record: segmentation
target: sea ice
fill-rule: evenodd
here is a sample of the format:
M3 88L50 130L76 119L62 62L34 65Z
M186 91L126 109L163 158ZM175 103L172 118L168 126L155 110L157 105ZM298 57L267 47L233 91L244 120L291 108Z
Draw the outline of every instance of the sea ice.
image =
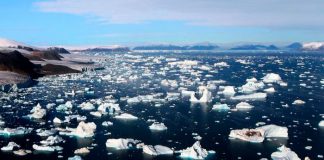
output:
M84 147L82 148L80 148L74 151L74 154L78 154L83 155L90 153L90 150L88 148Z
M82 121L81 121L77 127L78 128L67 128L66 131L61 131L60 133L61 135L76 136L82 138L88 137L92 137L93 136L96 129L96 124L92 122L86 123Z
M0 149L3 151L11 151L15 148L20 148L20 145L19 145L14 142L9 142L7 146L4 146Z
M42 109L42 108L38 102L37 106L33 107L33 109L29 112L33 114L29 114L28 117L36 119L42 119L46 114L46 109Z
M243 93L252 93L263 88L265 87L263 86L265 86L263 82L255 82L249 81L244 85L242 86L240 91Z
M230 107L226 104L222 104L218 103L218 104L213 105L212 110L230 110Z
M291 104L296 105L301 105L305 104L305 101L298 99L296 100Z
M279 74L272 73L268 73L267 75L262 78L264 83L280 83L282 80Z

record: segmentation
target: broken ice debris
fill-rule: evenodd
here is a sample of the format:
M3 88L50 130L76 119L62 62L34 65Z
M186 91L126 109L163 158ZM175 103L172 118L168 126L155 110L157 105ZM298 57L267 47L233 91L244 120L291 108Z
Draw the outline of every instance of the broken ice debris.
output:
M161 123L155 122L153 124L149 126L149 129L152 130L160 131L167 130L167 127L163 124L165 123Z
M114 117L117 119L121 119L130 120L136 120L139 118L137 117L127 113L123 113Z
M229 65L225 62L217 62L219 63L214 63L214 66L217 67L229 67Z
M274 160L301 160L296 153L290 150L290 148L288 148L283 145L284 146L282 146L277 149L279 150L271 154L271 158Z
M254 107L255 106L253 106L246 102L241 102L236 105L236 109L250 109Z
M264 84L263 82L255 82L249 81L244 85L242 86L240 91L243 93L252 93L258 90L263 89L265 85Z
M86 123L82 121L83 122L80 122L78 126L76 127L78 128L69 128L67 127L65 131L61 131L60 134L63 135L74 136L82 138L91 137L93 136L96 129L96 124L92 122Z
M210 154L207 150L202 148L199 141L196 141L193 145L192 147L189 147L186 149L178 151L180 152L180 157L183 158L200 159L204 159Z
M121 138L117 139L108 139L106 142L106 147L109 148L114 148L120 150L133 148L137 148L137 144L141 143L140 142L139 140L136 140L128 138L126 139Z
M32 146L34 150L47 152L51 152L63 150L63 148L59 146L44 146L46 145L43 146L35 144Z
M162 155L171 155L173 154L173 150L170 148L165 146L159 145L154 145L156 146L150 145L144 145L143 148L142 147L144 153L155 156Z

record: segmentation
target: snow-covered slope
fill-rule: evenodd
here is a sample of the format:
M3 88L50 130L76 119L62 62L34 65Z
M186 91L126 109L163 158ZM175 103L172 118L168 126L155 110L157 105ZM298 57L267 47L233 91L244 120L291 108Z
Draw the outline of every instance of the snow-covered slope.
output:
M0 47L13 47L24 46L28 46L24 44L16 41L6 39L2 38L0 38Z
M324 42L311 42L307 43L304 43L303 45L303 49L306 50L310 50L314 51L319 50L324 50Z

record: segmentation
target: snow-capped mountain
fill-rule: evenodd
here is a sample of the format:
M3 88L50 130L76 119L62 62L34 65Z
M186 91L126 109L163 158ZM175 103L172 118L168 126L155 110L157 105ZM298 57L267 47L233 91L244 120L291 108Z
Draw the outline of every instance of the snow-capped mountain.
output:
M28 46L24 44L16 41L6 39L2 38L0 38L0 47L13 47L17 48L19 46Z

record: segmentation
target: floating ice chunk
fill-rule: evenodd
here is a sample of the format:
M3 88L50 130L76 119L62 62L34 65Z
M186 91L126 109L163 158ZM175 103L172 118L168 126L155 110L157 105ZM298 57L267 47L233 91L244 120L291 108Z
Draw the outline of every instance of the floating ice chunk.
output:
M209 154L207 150L202 148L199 141L196 141L193 145L192 147L187 147L189 148L180 151L180 157L183 158L200 159L205 159L208 155Z
M74 97L75 95L75 91L73 90L70 92L64 92L65 96L70 96Z
M275 91L276 90L272 87L268 88L263 90L266 92L269 93L274 93Z
M236 109L250 109L254 107L255 106L253 106L246 102L241 102L236 105Z
M305 104L305 101L298 99L296 100L291 104L296 105L301 105Z
M208 88L204 86L203 88L199 88L199 91L202 92L202 97L198 100L195 96L195 94L191 94L190 101L190 102L205 103L210 102L212 101L212 97L211 92L207 89Z
M126 139L120 138L118 139L108 139L106 143L106 147L109 148L114 148L120 150L120 149L124 149L137 148L137 144L141 143L140 142L139 140L136 140L128 138Z
M214 66L217 67L229 67L229 65L225 62L217 62L219 63L215 63Z
M85 154L89 154L90 152L90 150L88 148L84 147L79 149L78 149L74 151L74 154L85 155Z
M235 94L236 93L234 89L234 86L225 86L223 91L221 93L225 95L231 96Z
M76 136L82 138L88 137L92 137L93 136L96 129L96 124L92 122L90 123L86 123L82 121L83 122L80 122L78 126L76 127L78 128L69 128L65 129L68 131L61 131L60 133L61 135Z
M76 155L73 157L69 157L68 160L82 160L82 158L80 156Z
M48 130L44 129L38 129L36 130L37 134L38 135L42 137L45 137L53 135L57 132L55 129Z
M65 104L61 104L58 106L56 108L57 111L65 111L69 110L73 108L73 105L71 101L67 101Z
M178 87L178 82L175 80L169 80L165 79L161 81L161 85L163 86L170 87L175 87L173 88Z
M20 156L24 156L28 154L33 153L29 150L20 149L16 151L13 151L14 154Z
M60 124L62 123L62 119L61 121L60 119L56 117L53 119L53 123Z
M28 134L33 130L32 128L18 127L19 128L11 129L13 128L8 128L0 129L0 135L8 136L12 136L23 135Z
M262 78L264 83L280 83L282 80L279 74L272 73L268 73L267 75Z
M81 108L83 110L91 110L95 109L95 107L92 103L88 102L84 102L77 107Z
M258 129L243 129L239 130L232 130L229 135L229 137L244 140L242 141L247 141L257 143L263 142L264 138L264 130Z
M32 146L34 150L40 151L49 152L59 151L63 149L62 147L58 146L42 146L35 144Z
M254 93L252 94L244 95L234 96L236 97L231 97L231 99L236 100L249 100L260 99L264 99L268 96L267 95L266 93Z
M102 116L102 112L96 111L94 112L90 112L90 114L96 117L101 117Z
M165 123L161 123L155 122L153 124L149 126L149 129L152 130L162 131L163 130L167 130L167 127L163 124Z
M112 126L114 124L112 122L108 121L104 121L103 123L102 121L102 126L109 127L107 126Z
M288 138L288 128L286 127L284 127L276 125L270 124L272 125L267 125L256 128L259 129L264 130L264 136L267 137L283 137Z
M142 101L138 98L140 97L135 97L127 99L127 103L130 104L136 103L140 103Z
M318 125L321 127L324 127L324 120L321 120Z
M159 145L151 146L153 145L144 145L143 148L143 152L147 154L155 156L162 155L169 155L173 154L173 150L170 148L165 146Z
M195 92L193 91L182 90L181 93L181 94L183 97L188 96L192 96L190 95L195 94Z
M279 150L271 154L271 158L274 160L301 160L296 153L290 150L290 148L288 148L283 145L284 146L282 146L277 149Z
M230 110L230 107L226 104L217 104L213 105L212 111L213 110Z
M65 141L64 140L62 137L58 136L50 136L45 140L40 141L41 144L46 145L52 145L57 144Z
M241 92L246 93L251 93L261 89L265 87L263 86L265 86L263 82L254 82L250 81L248 82L244 85L241 87Z
M127 113L123 113L114 117L117 119L121 119L130 120L136 120L139 118L137 117Z
M14 142L9 142L8 145L1 148L2 151L11 151L15 148L20 148L20 145L19 145Z
M28 117L36 119L42 119L46 114L46 109L42 109L42 108L38 102L37 106L33 107L33 109L29 112L33 114L29 114Z

